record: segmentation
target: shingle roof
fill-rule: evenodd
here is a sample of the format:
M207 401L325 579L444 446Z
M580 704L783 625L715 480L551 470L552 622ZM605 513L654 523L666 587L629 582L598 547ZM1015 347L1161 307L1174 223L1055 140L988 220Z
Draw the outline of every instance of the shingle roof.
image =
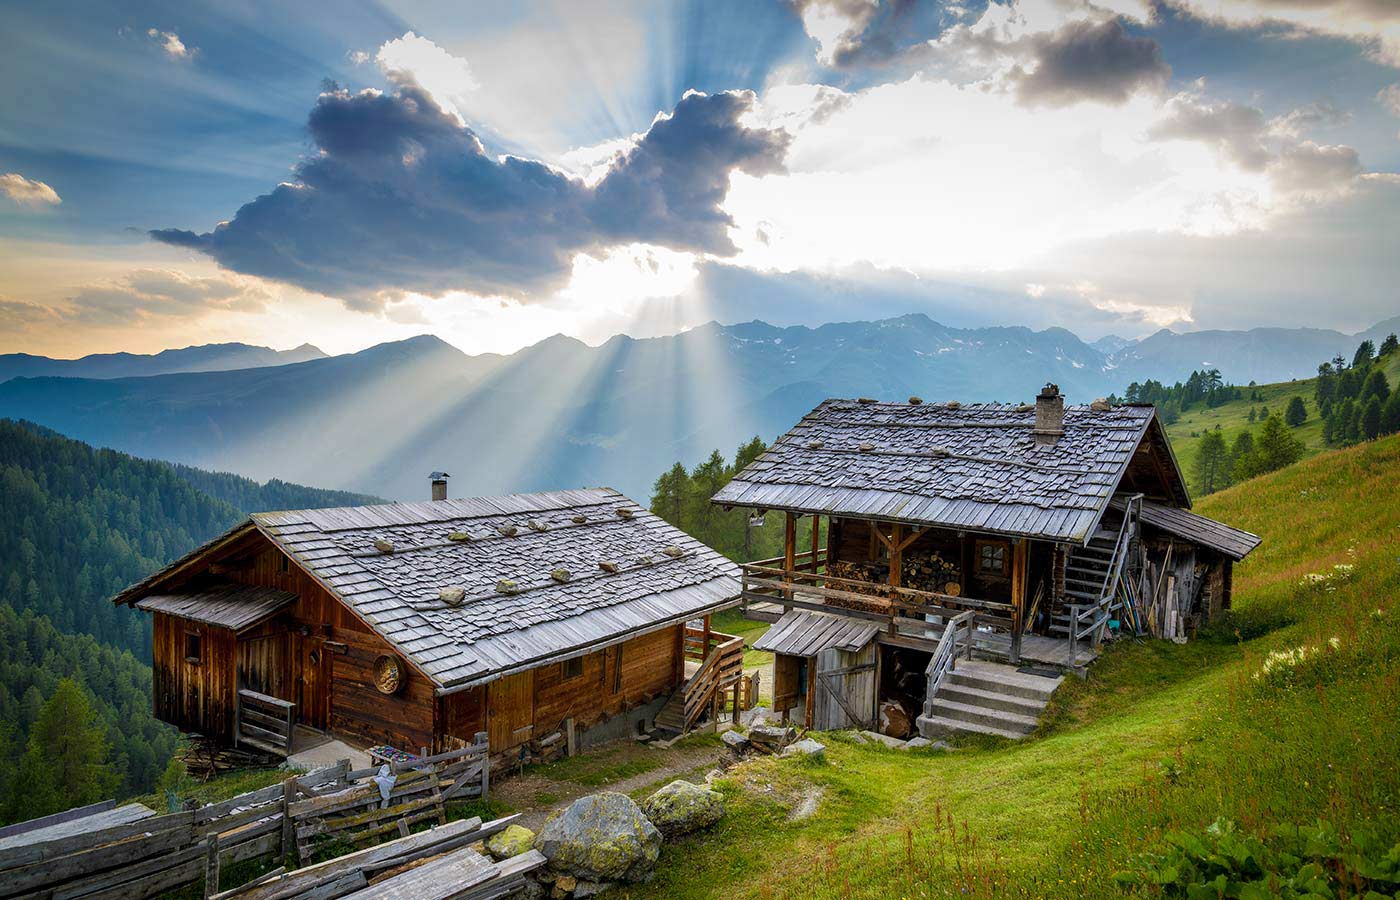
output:
M718 492L712 500L718 504L889 520L1057 540L1083 541L1097 523L1155 415L1152 407L1122 406L1105 409L1069 405L1064 412L1064 434L1055 443L1038 447L1033 436L1034 406L992 404L902 404L827 399Z
M1150 501L1143 501L1140 518L1143 523L1197 544L1211 548L1237 561L1241 560L1260 545L1262 539L1252 533L1232 527L1185 510Z
M872 622L812 611L789 610L753 645L754 649L798 656L813 656L823 650L834 648L850 652L862 649L875 635L880 628Z
M737 566L612 489L599 488L480 498L254 514L254 523L442 688L476 682L544 660L591 650L630 635L693 617L728 604L739 593ZM456 587L464 591L460 605L450 606L439 593ZM514 583L507 594L497 589L502 578ZM567 570L569 580L555 580L552 570ZM616 564L619 572L604 572L599 563Z
M190 587L173 593L146 595L135 604L137 608L149 611L157 611L178 617L240 631L262 622L298 599L295 594L275 589L224 581L219 581Z

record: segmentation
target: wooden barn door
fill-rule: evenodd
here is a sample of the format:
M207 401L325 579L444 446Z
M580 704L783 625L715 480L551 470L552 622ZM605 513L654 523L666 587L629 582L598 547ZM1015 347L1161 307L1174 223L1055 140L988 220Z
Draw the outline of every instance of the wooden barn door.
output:
M533 669L522 673L506 676L488 685L488 729L490 748L494 754L516 747L530 739L534 717L534 701L535 673Z
M869 728L873 727L876 702L876 646L873 641L860 651L852 653L832 648L821 651L816 656L816 676L815 721L810 725L818 730L838 730L852 727Z
M292 643L294 695L291 699L297 704L296 716L298 722L323 731L328 728L328 693L330 684L329 667L323 637L314 635L303 635L294 633Z
M774 660L773 709L781 713L789 710L798 703L799 691L799 676L800 658L785 654L777 654Z

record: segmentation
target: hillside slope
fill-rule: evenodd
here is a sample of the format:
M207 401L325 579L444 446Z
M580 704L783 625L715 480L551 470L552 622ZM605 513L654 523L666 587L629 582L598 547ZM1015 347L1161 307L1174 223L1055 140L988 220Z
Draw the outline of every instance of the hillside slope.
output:
M50 376L104 379L174 373L225 370L283 365L326 357L325 353L311 344L303 344L291 350L279 351L270 348L239 343L222 343L171 349L154 354L113 353L93 354L75 359L59 359L23 353L0 354L0 383L12 378Z
M1282 416L1292 396L1302 396L1307 412L1307 419L1292 431L1305 445L1305 459L1327 449L1322 439L1322 424L1315 399L1316 377L1301 380L1260 385L1242 388L1244 399L1231 401L1214 408L1196 406L1182 413L1178 421L1166 427L1172 446L1194 492L1198 489L1195 480L1195 461L1200 439L1206 432L1220 426L1228 447L1240 432L1258 428L1249 422L1249 411L1253 407L1257 417L1264 409ZM1400 387L1400 353L1392 353L1382 360L1381 368L1392 388ZM1255 392L1259 399L1250 399Z
M1014 745L972 744L948 754L886 751L827 734L829 766L770 760L747 763L718 782L731 812L717 829L664 853L657 881L630 892L633 898L1123 897L1111 875L1132 865L1140 852L1160 850L1165 830L1200 831L1221 816L1260 836L1279 823L1311 824L1322 818L1341 830L1374 829L1391 844L1400 838L1400 739L1393 713L1400 705L1400 571L1395 552L1400 528L1400 435L1317 457L1201 500L1200 511L1263 535L1264 545L1237 569L1235 610L1228 622L1184 646L1155 641L1114 643L1083 683L1071 682L1057 694L1052 716L1033 739ZM1268 651L1303 646L1312 662L1282 669L1283 677L1255 678ZM820 797L815 815L795 820L791 812L805 797Z

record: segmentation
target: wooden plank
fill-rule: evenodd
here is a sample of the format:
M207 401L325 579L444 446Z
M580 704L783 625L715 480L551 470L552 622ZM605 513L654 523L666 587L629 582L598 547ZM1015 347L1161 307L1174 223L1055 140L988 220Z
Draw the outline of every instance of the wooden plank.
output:
M0 828L0 838L16 835L92 816L97 813L113 809L116 802L113 798L88 805L9 825Z
M459 897L470 888L494 878L499 874L499 868L474 851L465 848L381 881L366 889L346 896L345 900L448 900Z
M191 827L194 820L194 811L180 812L119 825L93 832L71 835L40 843L0 849L0 872L52 859L98 846L125 840L137 834L157 833ZM0 875L0 886L5 876Z

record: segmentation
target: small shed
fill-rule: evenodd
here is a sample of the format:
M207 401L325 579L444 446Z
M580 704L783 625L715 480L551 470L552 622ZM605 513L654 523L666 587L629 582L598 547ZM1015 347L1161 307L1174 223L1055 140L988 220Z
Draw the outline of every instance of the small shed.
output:
M853 727L870 728L875 719L878 676L878 654L875 638L878 628L874 623L818 612L794 610L785 613L753 647L774 653L774 710L796 718L793 709L799 710L802 722L819 730L834 730Z

